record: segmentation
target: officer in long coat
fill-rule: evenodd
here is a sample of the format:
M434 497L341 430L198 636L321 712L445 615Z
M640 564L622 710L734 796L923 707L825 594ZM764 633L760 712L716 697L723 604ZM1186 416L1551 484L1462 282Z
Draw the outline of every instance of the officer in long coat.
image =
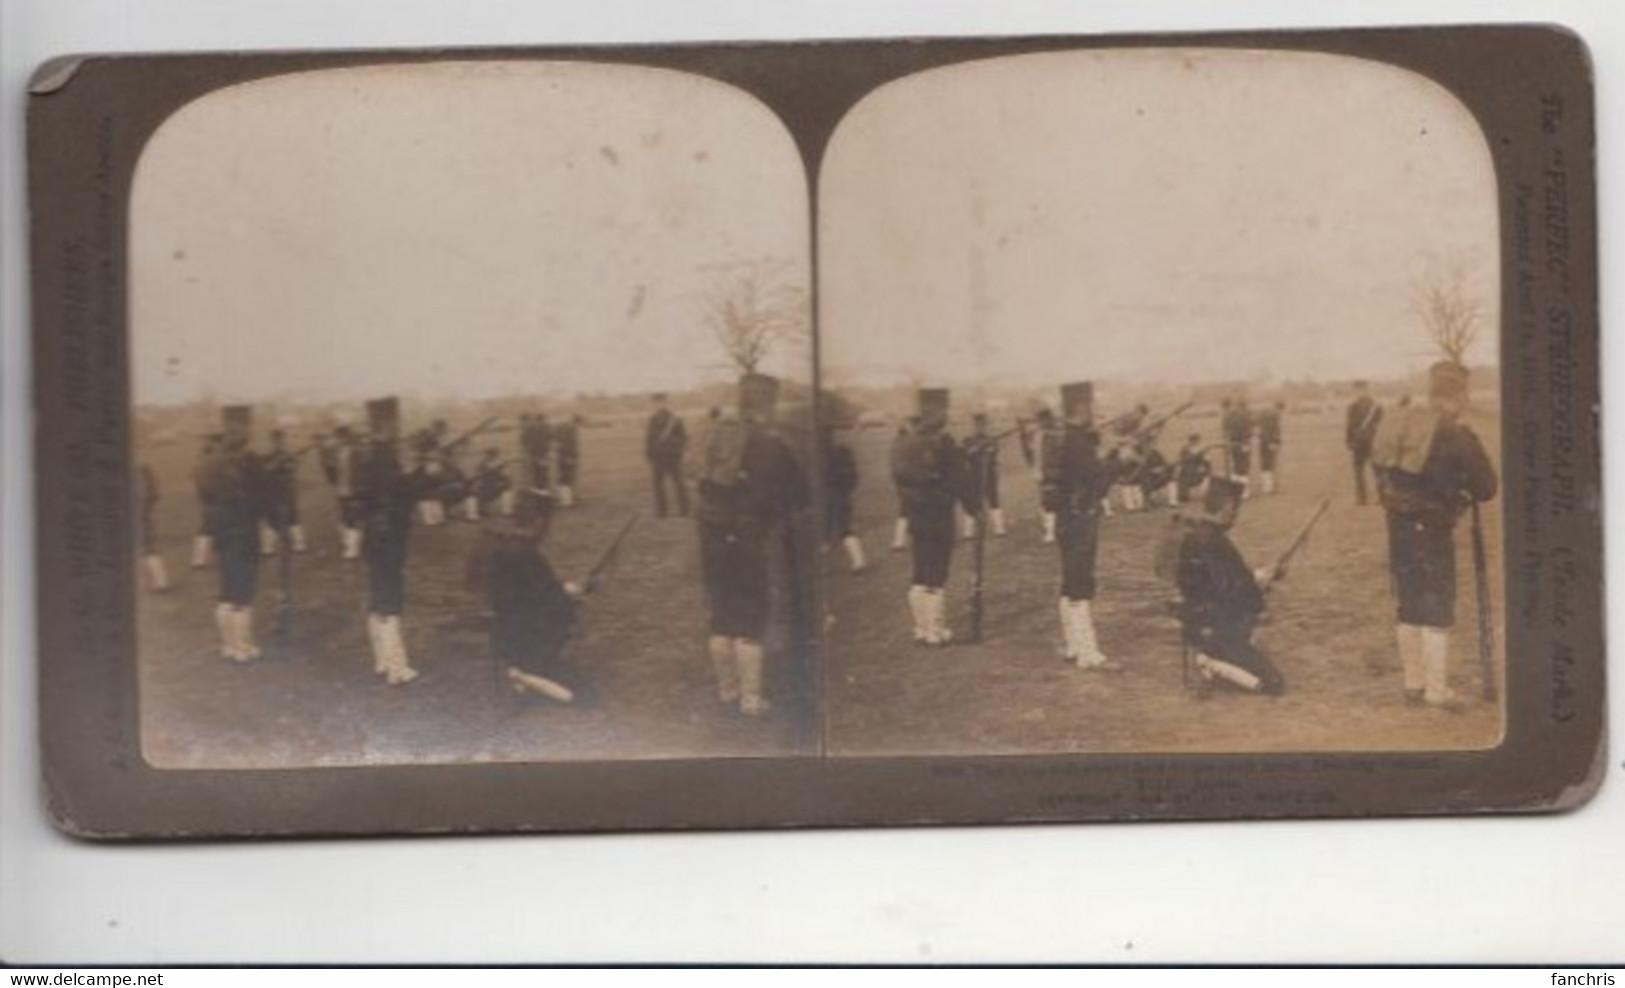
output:
M1114 479L1100 452L1100 436L1093 423L1093 386L1089 381L1064 384L1061 389L1062 424L1053 456L1046 458L1042 492L1045 509L1054 512L1061 567L1061 579L1058 610L1063 633L1065 659L1088 671L1119 672L1123 666L1105 655L1099 647L1091 608L1097 591L1096 570L1102 499Z
M764 644L769 625L773 584L768 543L809 503L806 476L790 448L772 428L777 395L777 380L765 375L749 373L740 379L737 416L719 415L708 432L698 491L697 521L702 574L709 613L708 649L716 679L719 699L748 716L761 716L771 709L764 687L766 658Z
M1462 705L1448 684L1449 635L1455 620L1457 588L1454 530L1460 517L1472 504L1493 499L1499 490L1496 472L1481 441L1461 418L1468 401L1468 370L1458 363L1443 360L1430 367L1428 405L1409 407L1383 419L1373 444L1372 463L1378 472L1379 490L1388 521L1390 566L1397 598L1397 643L1402 665L1404 696L1407 702L1454 710Z

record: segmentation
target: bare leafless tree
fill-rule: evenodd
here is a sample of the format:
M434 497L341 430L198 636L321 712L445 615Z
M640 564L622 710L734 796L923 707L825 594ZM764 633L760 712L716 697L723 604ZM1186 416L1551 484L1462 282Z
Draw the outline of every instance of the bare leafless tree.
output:
M1465 275L1459 268L1446 273L1428 277L1418 285L1414 304L1429 341L1442 358L1465 365L1467 353L1477 338L1485 310L1482 304L1467 287Z
M782 344L806 338L810 322L807 290L795 279L793 266L787 261L766 259L732 265L719 269L720 277L705 303L706 318L729 360L741 373L757 372L771 353Z

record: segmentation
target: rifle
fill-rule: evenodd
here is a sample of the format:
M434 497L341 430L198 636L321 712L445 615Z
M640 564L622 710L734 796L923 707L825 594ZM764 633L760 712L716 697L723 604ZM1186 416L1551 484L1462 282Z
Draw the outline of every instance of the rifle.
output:
M1486 553L1479 502L1474 499L1471 504L1471 537L1477 607L1477 632L1482 698L1486 701L1495 701L1498 695L1493 667L1494 633L1491 617Z
M1299 529L1284 551L1279 555L1268 571L1270 575L1265 584L1265 588L1284 577L1289 562L1304 545L1314 527L1329 508L1331 502L1331 498L1323 498L1307 520Z
M993 455L1001 440L1018 431L1014 428L983 439L974 458L973 467L976 471L978 499L975 515L975 533L973 559L973 578L970 603L970 643L982 642L985 610L985 548L989 516L988 505Z
M640 517L639 512L634 511L628 518L588 572L582 583L583 593L590 593L596 589L605 573L613 563L621 545Z
M436 451L445 451L453 449L461 445L480 433L486 431L499 422L499 416L490 416L471 428L451 439L439 443L436 447Z

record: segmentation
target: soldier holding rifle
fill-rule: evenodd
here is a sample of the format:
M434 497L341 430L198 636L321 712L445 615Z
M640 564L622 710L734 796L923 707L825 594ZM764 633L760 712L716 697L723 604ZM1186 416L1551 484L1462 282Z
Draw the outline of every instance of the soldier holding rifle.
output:
M1065 659L1088 671L1121 672L1122 664L1107 657L1099 648L1091 608L1096 591L1096 562L1103 497L1113 479L1100 453L1100 436L1093 424L1093 385L1089 382L1075 382L1061 386L1063 425L1055 445L1055 455L1045 457L1042 494L1045 511L1054 512L1061 563L1061 583L1058 610L1063 633Z
M1449 710L1460 709L1461 702L1448 685L1449 635L1454 624L1457 580L1454 532L1459 516L1471 509L1479 594L1480 663L1486 696L1493 695L1487 592L1488 585L1477 506L1497 496L1497 475L1479 438L1460 418L1468 402L1468 369L1446 359L1430 367L1428 405L1410 407L1384 419L1374 439L1371 462L1377 470L1380 496L1388 518L1390 563L1397 600L1397 643L1402 665L1405 702Z
M897 437L893 452L893 477L906 515L913 556L913 575L907 598L913 620L913 637L917 644L942 646L950 644L953 637L946 619L946 588L955 539L954 511L957 502L969 510L967 472L963 450L946 431L949 391L944 388L922 388L917 392L918 425L909 435Z

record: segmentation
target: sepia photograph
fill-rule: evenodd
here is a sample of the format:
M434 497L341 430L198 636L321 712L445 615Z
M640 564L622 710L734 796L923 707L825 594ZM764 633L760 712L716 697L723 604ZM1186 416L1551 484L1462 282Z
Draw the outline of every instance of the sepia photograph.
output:
M1014 55L926 71L880 86L848 112L830 141L819 184L821 385L834 395L829 483L832 532L876 562L827 569L826 742L832 755L1448 750L1493 748L1503 737L1500 526L1499 223L1495 171L1483 131L1460 100L1426 77L1374 61L1304 52L1146 48Z
M736 89L686 72L574 62L449 61L300 72L223 88L178 109L150 138L134 171L130 223L130 339L143 587L137 607L142 757L158 768L230 768L785 755L816 747L805 553L811 551L812 351L805 173L788 132L762 104Z

